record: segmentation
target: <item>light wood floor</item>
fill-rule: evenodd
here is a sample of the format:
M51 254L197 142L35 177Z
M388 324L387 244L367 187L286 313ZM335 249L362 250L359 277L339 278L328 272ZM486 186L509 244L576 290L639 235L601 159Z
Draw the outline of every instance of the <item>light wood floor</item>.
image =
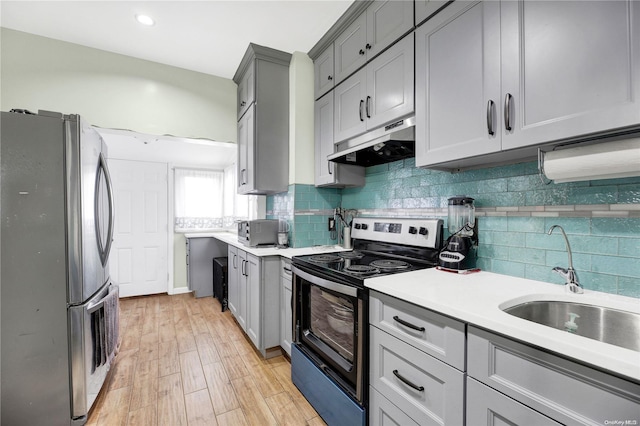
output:
M121 299L120 333L122 341L119 353L105 385L89 416L88 425L166 425L170 426L189 425L324 425L323 421L291 382L290 363L282 356L265 360L255 350L228 311L221 313L219 302L211 297L196 299L190 294L172 296L160 295Z

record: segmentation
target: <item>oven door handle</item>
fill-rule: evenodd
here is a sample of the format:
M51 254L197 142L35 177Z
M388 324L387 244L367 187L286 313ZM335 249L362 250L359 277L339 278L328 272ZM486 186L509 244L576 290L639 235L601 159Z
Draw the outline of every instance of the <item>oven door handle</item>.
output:
M311 274L298 268L294 265L292 268L293 274L311 283L320 287L340 293L348 296L357 297L358 289L357 287L342 284L319 277Z

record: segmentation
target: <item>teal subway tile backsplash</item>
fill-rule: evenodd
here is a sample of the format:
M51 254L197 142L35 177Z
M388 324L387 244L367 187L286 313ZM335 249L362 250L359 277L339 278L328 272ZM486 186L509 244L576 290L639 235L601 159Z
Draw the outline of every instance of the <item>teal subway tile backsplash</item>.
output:
M276 217L286 215L292 223L291 243L295 247L336 244L327 229L327 220L335 207L357 209L365 215L437 216L446 220L447 198L456 195L466 195L475 199L479 232L478 267L488 271L558 284L563 284L563 278L550 270L555 266L567 267L568 261L564 240L558 230L547 236L548 229L556 223L566 230L573 253L573 262L584 288L640 298L640 177L556 184L543 182L538 173L536 161L455 173L416 168L414 158L366 168L366 183L364 187L340 189L316 188L312 185L291 185L287 193L268 197L267 210Z

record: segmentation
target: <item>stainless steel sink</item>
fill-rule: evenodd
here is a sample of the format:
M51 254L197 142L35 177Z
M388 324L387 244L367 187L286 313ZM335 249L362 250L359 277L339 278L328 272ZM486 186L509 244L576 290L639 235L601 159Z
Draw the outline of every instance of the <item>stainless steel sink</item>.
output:
M640 314L600 306L558 301L532 301L504 309L504 311L514 316L578 335L636 351L640 351Z

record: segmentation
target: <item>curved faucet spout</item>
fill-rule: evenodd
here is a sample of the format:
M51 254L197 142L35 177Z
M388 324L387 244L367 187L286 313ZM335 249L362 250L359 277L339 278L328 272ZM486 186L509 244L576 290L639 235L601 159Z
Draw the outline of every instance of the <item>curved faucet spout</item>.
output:
M572 253L568 238L563 228L559 225L553 225L548 231L548 235L551 235L553 233L554 229L559 228L562 233L566 244L566 248L568 255L568 262L569 264L567 269L562 268L558 267L553 268L553 271L558 273L565 278L566 282L566 287L570 292L579 294L583 293L583 289L579 282L577 274L573 268L572 257Z
M562 226L558 225L552 225L548 231L548 235L551 235L556 228L560 229L564 238L566 245L566 247L568 254L569 269L573 269L572 258L572 253L569 241L567 236Z

